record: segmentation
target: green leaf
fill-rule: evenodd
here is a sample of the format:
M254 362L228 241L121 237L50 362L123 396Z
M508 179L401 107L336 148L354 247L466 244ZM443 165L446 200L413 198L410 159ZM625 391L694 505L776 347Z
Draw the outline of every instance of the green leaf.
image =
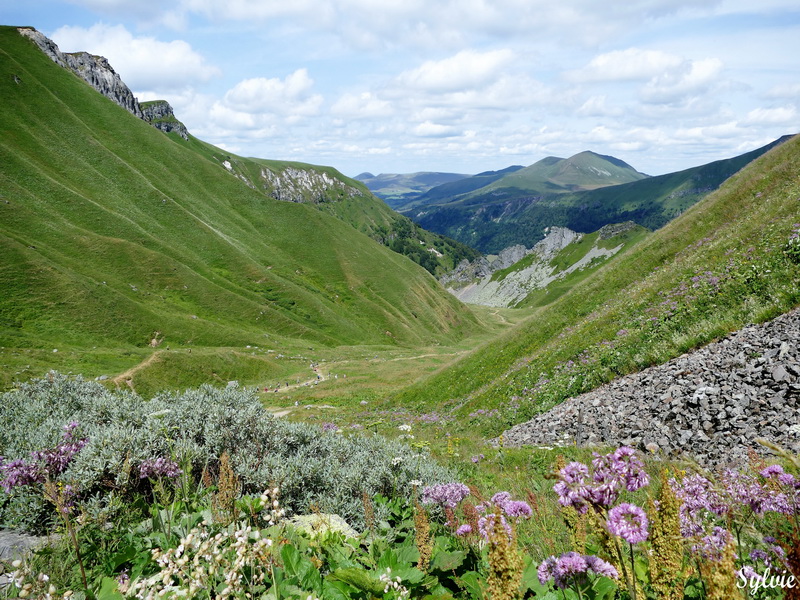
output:
M480 576L475 571L469 571L455 580L467 591L467 597L478 600L484 598L483 582Z
M398 566L403 563L414 564L418 562L420 557L419 555L419 551L416 546L410 544L395 548Z
M322 597L328 600L351 600L353 593L358 589L342 581L330 581L326 579L322 585Z
M295 547L290 544L285 544L281 550L281 554L284 564L285 573L287 578L291 579L295 578L299 582L303 579L309 570L313 569L313 566L309 560L301 555Z
M521 588L523 592L528 590L533 591L536 595L536 597L543 596L550 588L550 584L541 584L538 578L538 563L529 557L526 557L527 564L524 569L521 584Z
M614 598L617 588L616 584L611 578L600 576L595 579L591 588L595 591L595 600L601 600Z
M463 564L466 554L464 551L446 552L442 551L435 553L431 561L430 568L433 570L445 571L446 572L453 571Z
M360 590L369 592L375 594L382 594L385 585L381 582L371 576L369 572L364 569L356 567L349 567L351 568L339 569L329 575L328 579L333 581L337 580L348 584Z
M131 562L137 557L137 549L131 545L127 545L119 552L111 558L111 564L115 570L120 566L126 563Z
M424 573L415 567L401 567L391 571L390 575L392 579L400 577L401 581L407 583L416 584L422 581L425 576Z
M114 578L104 577L102 581L100 589L97 594L97 600L124 600L124 596L118 591L117 581Z

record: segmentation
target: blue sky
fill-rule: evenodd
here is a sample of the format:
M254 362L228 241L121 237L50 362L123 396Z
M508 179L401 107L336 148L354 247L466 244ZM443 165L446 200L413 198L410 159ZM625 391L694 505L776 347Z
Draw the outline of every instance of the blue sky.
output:
M53 39L64 52L84 50L105 56L140 100L167 99L194 136L241 155L332 165L347 175L428 171L472 173L518 164L528 165L550 155L567 157L584 150L612 155L651 175L661 174L741 154L800 128L800 7L795 0L559 0L193 0L0 0L2 24L34 26Z

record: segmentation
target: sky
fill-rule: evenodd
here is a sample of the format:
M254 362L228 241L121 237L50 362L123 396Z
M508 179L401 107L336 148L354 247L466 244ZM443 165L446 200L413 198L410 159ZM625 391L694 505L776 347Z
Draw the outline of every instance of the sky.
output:
M800 129L800 3L791 0L252 0L0 0L0 24L33 26L54 40L64 52L85 51L106 57L140 101L165 98L193 135L238 155L330 165L346 175L440 171L469 174L533 163L548 156L568 157L587 149L619 158L645 174L659 175L742 154Z

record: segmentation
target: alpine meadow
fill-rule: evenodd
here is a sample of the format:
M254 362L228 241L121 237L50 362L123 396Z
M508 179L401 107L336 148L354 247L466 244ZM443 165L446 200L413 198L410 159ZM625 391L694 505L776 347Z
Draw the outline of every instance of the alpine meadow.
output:
M736 157L653 178L616 158L591 151L473 175L438 172L345 176L333 167L239 155L195 138L166 101L139 102L103 57L65 52L31 26L0 26L0 507L0 598L256 598L265 600L480 599L708 600L800 598L800 282L800 136L788 135Z

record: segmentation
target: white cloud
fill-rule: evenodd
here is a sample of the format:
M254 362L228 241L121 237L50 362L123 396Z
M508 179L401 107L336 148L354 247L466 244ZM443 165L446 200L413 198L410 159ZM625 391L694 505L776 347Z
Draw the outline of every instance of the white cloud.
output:
M503 71L515 58L515 53L507 49L494 50L483 52L467 49L445 59L436 61L427 61L417 68L401 73L397 79L398 86L431 92L449 92L480 88L498 79Z
M645 102L666 104L677 102L688 97L705 93L710 88L719 82L719 77L723 67L722 61L716 58L710 58L694 61L685 61L679 67L667 70L649 81L642 91L642 98Z
M371 92L363 92L359 94L351 93L347 93L341 96L331 107L331 113L336 116L349 119L362 119L383 118L391 116L393 112L391 103L380 98Z
M308 74L307 70L303 68L295 71L282 80L278 78L255 78L243 80L225 94L223 102L230 109L252 114L271 113L294 116L312 116L318 114L323 99L321 95L311 93L314 83Z
M800 102L800 83L777 85L770 89L765 95L767 98L780 99L788 99Z
M106 57L128 86L134 90L141 89L176 90L201 82L205 82L221 74L220 70L209 63L185 41L179 40L163 42L151 37L135 37L122 25L113 26L102 24L96 24L87 29L79 27L63 26L50 36L64 52L86 51Z
M624 115L624 108L620 105L610 105L606 95L594 95L587 99L577 110L578 115L586 117L618 117Z
M454 137L460 135L460 132L454 127L427 121L414 127L413 130L414 135L421 137L431 137L435 138L450 137Z
M796 125L798 120L798 114L796 108L789 106L784 107L768 108L757 108L750 111L744 118L742 122L745 125Z
M684 64L684 60L679 56L656 50L644 50L637 48L629 48L625 50L618 50L596 56L587 65L581 69L567 74L568 79L580 82L622 81L627 80L648 80L675 69Z

